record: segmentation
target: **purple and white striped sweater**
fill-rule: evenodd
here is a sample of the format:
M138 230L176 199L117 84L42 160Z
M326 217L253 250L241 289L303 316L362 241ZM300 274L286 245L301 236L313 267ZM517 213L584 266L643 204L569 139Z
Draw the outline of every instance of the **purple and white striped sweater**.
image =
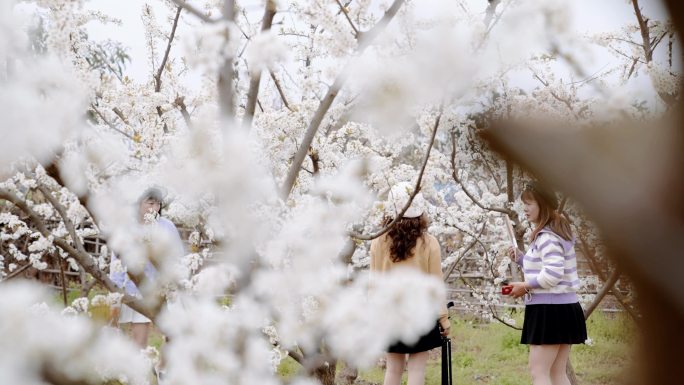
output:
M546 226L539 233L524 256L519 259L525 275L525 281L532 287L531 296L526 296L525 301L526 305L537 304L563 304L579 302L576 293L579 289L580 283L577 271L577 262L574 247L574 240L567 241L553 232Z

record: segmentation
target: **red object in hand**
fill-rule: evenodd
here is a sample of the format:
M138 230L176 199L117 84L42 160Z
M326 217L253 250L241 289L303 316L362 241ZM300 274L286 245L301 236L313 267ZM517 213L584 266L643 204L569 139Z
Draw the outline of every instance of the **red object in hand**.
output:
M504 287L503 285L501 291L502 295L510 295L512 291L513 287L512 285L505 285Z

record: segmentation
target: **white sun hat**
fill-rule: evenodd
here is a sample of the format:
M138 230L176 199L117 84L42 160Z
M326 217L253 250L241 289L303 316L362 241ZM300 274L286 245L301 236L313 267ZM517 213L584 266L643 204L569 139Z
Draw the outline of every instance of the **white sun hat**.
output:
M407 182L401 182L394 185L388 194L385 210L391 215L395 215L401 211L408 201L414 189L413 185ZM424 212L426 208L426 202L421 193L419 191L414 198L410 206L402 216L406 218L413 218L421 216Z

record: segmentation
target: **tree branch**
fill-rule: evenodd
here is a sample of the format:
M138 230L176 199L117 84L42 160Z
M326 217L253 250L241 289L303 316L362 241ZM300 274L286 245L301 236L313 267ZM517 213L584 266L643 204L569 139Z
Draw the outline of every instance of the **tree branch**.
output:
M452 171L452 177L461 187L464 192L471 200L475 204L483 210L499 212L510 216L513 214L511 210L503 208L491 207L484 206L473 194L468 191L463 183L458 176L457 173L455 157L456 157L456 143L455 132L451 131L452 147L451 161Z
M479 243L479 238L485 230L487 221L483 221L482 226L479 232L474 238L472 242L462 251L456 261L453 262L446 271L443 277L444 282L448 282L447 281L449 277L460 261L465 255L475 244Z
M637 20L639 25L642 38L642 50L643 48L645 58L647 63L652 61L652 53L650 41L650 31L648 25L648 19L644 19L638 4L638 0L632 0L632 3Z
M7 281L17 276L32 266L32 263L27 263L26 265L20 266L22 267L16 269L5 277L2 281Z
M338 0L335 0L339 6L341 11L345 16L345 17L349 23L354 32L354 36L358 39L360 35L360 33L349 16L348 11L344 5Z
M501 1L502 0L489 0L489 3L487 7L484 22L485 28L489 29L491 23L495 15L496 9Z
M285 106L288 110L293 111L289 104L280 84L273 71L269 70L270 76L273 81L280 96Z
M47 228L44 222L38 214L21 199L11 192L3 188L0 188L0 199L10 202L27 214L35 228L46 238L53 237L53 243L63 250L76 260L84 269L107 288L111 292L119 293L123 295L123 302L129 304L133 309L152 319L154 319L160 308L153 308L145 304L140 300L126 293L115 285L111 279L96 266L91 255L87 253L83 253L72 246L64 239L59 237L54 237Z
M346 65L330 87L326 95L321 102L310 123L291 165L281 190L281 195L284 199L288 197L297 178L301 166L306 156L315 135L322 122L324 117L349 75L350 67ZM358 39L358 44L357 52L363 52L378 34L382 31L395 15L405 0L395 0L383 17L371 30L361 33Z
M251 126L255 110L261 77L261 69L253 73L251 78L243 120L243 125L248 128ZM261 32L267 31L271 28L273 19L276 13L276 5L274 0L267 0L265 6L262 22Z
M369 235L365 235L354 232L349 232L348 235L353 238L360 240L372 240L384 234L390 230L398 220L402 218L403 214L407 211L416 195L420 191L422 179L434 142L443 111L443 104L440 105L439 114L436 119L420 171L413 190L407 202L400 212L398 212L390 223L386 227L375 233Z
M129 134L123 131L118 128L112 123L101 113L97 107L91 104L91 107L96 114L100 117L105 124L115 131L133 141L133 137Z
M161 78L165 67L169 57L171 47L175 34L182 7L178 6L177 10L169 37L166 49L158 70L154 77L155 83L155 92L159 93L161 89ZM157 106L156 110L159 117L162 118L163 112L161 106ZM168 126L166 122L163 122L163 129L164 133L168 133Z
M610 276L587 309L584 311L585 319L588 319L593 312L595 310L606 295L612 288L620 277L620 272L616 267Z
M609 279L605 275L600 269L594 253L584 239L585 238L580 237L580 247L583 253L587 259L592 269L592 271L596 273L601 281L605 282ZM631 316L633 320L638 321L639 317L635 314L631 307L627 304L623 296L618 289L617 290L614 286L611 288L611 292L615 298L620 304L625 311Z
M192 121L190 115L184 102L184 97L182 96L177 96L174 102L174 105L179 108L182 116L188 128L192 128Z
M229 54L225 59L219 71L219 76L217 84L218 88L219 100L221 114L224 118L233 119L235 114L234 98L235 98L234 80L233 55ZM235 0L225 0L222 9L224 20L230 23L234 22L235 16Z
M154 77L155 83L155 92L160 92L161 88L161 78L165 67L168 60L173 40L174 40L176 31L182 8L182 6L178 6L174 19L170 34L168 40L166 49L160 65Z
M37 188L50 203L57 211L62 219L67 230L77 250L83 254L87 254L83 245L83 244L77 234L73 222L69 218L64 207L40 181L37 181Z
M549 91L554 98L559 101L563 103L573 115L576 119L580 118L578 114L575 112L571 102L567 98L563 98L559 96L550 88L550 84L542 79L539 75L533 72L533 76L541 82Z
M189 4L184 0L172 0L175 4L189 12L191 14L199 18L203 21L209 23L216 23L222 20L220 19L215 19L210 17L205 13Z

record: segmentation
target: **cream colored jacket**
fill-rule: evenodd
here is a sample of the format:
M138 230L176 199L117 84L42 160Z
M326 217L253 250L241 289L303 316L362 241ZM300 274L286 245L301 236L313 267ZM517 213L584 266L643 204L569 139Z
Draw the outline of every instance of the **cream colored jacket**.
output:
M443 281L443 277L441 267L441 250L437 239L431 235L426 233L418 239L410 257L400 262L392 262L390 255L391 240L387 234L381 236L373 240L370 247L371 263L370 267L372 272L383 272L398 267L409 267L418 269L426 274L433 275L441 281ZM443 329L448 329L450 326L446 304L446 298L444 298L440 312L439 322Z

